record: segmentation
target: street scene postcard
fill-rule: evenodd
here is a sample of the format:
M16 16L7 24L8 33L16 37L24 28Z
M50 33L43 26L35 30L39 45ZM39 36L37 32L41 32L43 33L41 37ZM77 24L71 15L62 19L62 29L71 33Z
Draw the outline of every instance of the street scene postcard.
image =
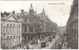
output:
M0 0L0 33L1 31L0 36L0 49L4 50L4 49L8 50L8 49L12 50L10 49L41 49L39 50L44 49L44 50L49 49L78 49L78 0Z

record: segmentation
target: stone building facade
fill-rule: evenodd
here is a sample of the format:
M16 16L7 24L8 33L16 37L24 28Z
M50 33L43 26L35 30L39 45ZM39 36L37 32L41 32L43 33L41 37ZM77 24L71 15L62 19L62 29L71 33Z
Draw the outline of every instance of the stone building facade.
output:
M27 42L38 39L42 39L48 36L55 36L57 28L57 24L51 21L46 14L44 8L43 8L42 12L38 14L33 8L32 3L29 10L29 12L27 12L23 10L22 9L20 13L15 13L13 10L13 13L7 13L5 12L6 13L2 14L2 16L5 16L1 18L1 31L2 39L3 43L2 41L3 46L5 46L5 47L1 47L4 48L6 47L7 49L6 45L7 46L9 47L7 48L10 48L14 46L19 44L19 43L23 45L25 45ZM3 15L6 14L8 16ZM7 43L7 44L4 43L8 42Z
M10 48L22 42L20 41L22 40L21 37L21 32L22 34L21 27L22 29L21 25L22 26L21 22L20 22L16 20L16 16L14 12L9 15L7 17L5 13L4 16L1 17L1 47L4 48Z
M67 33L67 37L68 47L72 48L73 49L77 49L78 47L78 0L74 0L73 2L73 6L72 6L70 15L69 19L67 23L67 30L66 28Z
M25 12L24 10L21 10L21 15L18 16L23 18L20 19L23 19L22 26L22 37L24 42L26 43L26 41L28 41L38 39L42 39L47 36L50 35L54 36L52 35L56 34L53 32L56 32L57 28L57 24L51 21L45 13L44 7L41 13L37 14L37 13L33 8L32 3L29 10L29 12Z

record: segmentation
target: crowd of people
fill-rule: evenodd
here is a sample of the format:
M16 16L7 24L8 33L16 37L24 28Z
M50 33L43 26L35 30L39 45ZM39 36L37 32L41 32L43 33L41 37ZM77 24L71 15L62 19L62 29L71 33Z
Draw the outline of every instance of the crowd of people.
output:
M49 43L51 43L53 38L52 36L47 36L49 37L46 37L43 39L31 40L28 44L23 47L29 49L30 49L43 48L49 46Z

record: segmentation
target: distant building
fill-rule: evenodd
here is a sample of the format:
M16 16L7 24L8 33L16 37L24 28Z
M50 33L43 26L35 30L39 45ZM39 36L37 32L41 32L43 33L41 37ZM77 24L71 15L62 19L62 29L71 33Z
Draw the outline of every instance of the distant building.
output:
M78 47L78 0L74 0L73 2L73 6L72 6L70 15L69 19L67 23L67 31L66 29L67 33L67 37L68 47L72 48L73 49L77 49Z
M21 32L22 34L21 30L22 26L21 28L22 25L21 22L17 21L16 18L17 17L14 11L13 13L12 13L9 15L8 16L4 15L4 17L1 17L1 47L4 48L10 48L20 43L21 43Z

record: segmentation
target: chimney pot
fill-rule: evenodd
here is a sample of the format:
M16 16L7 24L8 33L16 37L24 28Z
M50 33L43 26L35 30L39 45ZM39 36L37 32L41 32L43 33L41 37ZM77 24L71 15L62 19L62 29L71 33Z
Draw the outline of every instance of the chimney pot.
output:
M14 11L11 13L15 14L15 11Z

